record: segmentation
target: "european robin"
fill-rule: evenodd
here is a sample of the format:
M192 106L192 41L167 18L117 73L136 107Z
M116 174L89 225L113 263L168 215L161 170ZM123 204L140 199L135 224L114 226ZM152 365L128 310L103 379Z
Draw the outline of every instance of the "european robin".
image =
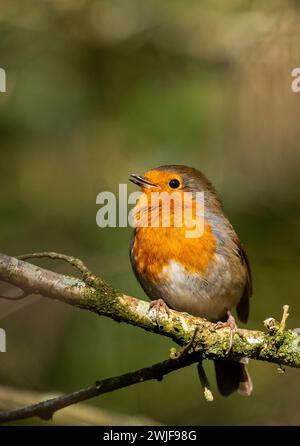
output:
M166 165L148 171L142 176L132 174L129 180L141 187L142 193L135 207L135 215L139 215L139 221L145 223L136 225L131 241L130 254L131 263L135 274L143 289L152 301L151 306L158 310L162 307L170 308L202 317L214 322L234 324L234 320L229 311L236 306L237 314L241 322L247 322L249 313L249 300L252 293L251 273L247 255L237 235L222 209L222 204L209 180L199 170L181 165ZM250 395L253 387L250 376L243 361L227 360L215 360L216 379L220 393L226 396L237 390L244 395ZM183 210L182 204L186 199L188 194L189 207L193 209L195 219L202 229L201 234L194 237L187 237L187 224L175 224L175 215ZM169 225L164 225L162 213L163 200L153 204L151 193L164 193L171 194L176 191L182 198L182 203L170 202ZM152 213L159 216L160 225L151 225L150 217ZM200 212L196 209L199 203Z

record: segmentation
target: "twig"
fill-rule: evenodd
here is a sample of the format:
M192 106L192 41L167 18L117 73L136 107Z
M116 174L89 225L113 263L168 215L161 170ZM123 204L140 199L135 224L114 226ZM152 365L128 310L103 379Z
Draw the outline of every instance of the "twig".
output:
M86 404L82 402L78 404L67 407L55 413L55 425L64 425L97 426L152 426L161 424L157 420L141 415L128 415L114 412ZM5 411L11 410L17 407L21 407L33 404L51 398L59 396L58 394L50 393L52 394L25 390L18 388L14 388L0 385L0 410Z
M289 307L288 305L284 305L283 308L283 314L282 319L279 326L280 331L284 331L286 327L286 322L289 316L288 310L289 312Z
M191 340L179 351L178 351L174 348L173 347L170 351L170 358L172 359L176 359L184 356L188 353L190 352L193 347L194 343L196 339L197 334L199 330L199 326L196 326L196 327L192 336Z
M93 274L91 272L82 260L75 257L55 252L41 252L37 253L31 253L20 255L17 258L21 260L26 260L34 258L49 258L55 260L60 260L64 261L68 263L77 269L84 275L89 275Z
M207 376L203 367L202 361L198 363L197 367L198 371L198 375L200 380L201 385L203 389L205 399L209 402L212 402L214 399L212 392L210 388L209 382Z
M138 370L134 372L115 377L110 378L99 381L89 387L83 388L72 393L54 398L20 408L7 411L0 412L0 423L5 423L33 417L38 417L44 420L50 420L55 412L76 403L90 399L94 397L136 384L151 380L161 380L163 376L181 368L186 367L190 365L197 360L195 353L187 355L183 358L171 359L158 363L149 367Z
M13 301L18 301L23 299L29 296L29 293L28 293L24 291L23 291L20 296L13 297L0 295L0 299L4 300Z

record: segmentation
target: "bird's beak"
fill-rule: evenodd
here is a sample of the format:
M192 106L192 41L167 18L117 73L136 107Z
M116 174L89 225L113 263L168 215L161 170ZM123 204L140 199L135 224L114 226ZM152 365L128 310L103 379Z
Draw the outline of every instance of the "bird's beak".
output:
M129 180L133 183L143 188L144 187L148 188L153 187L158 187L158 185L153 183L146 178L145 177L134 174L130 174L130 176Z

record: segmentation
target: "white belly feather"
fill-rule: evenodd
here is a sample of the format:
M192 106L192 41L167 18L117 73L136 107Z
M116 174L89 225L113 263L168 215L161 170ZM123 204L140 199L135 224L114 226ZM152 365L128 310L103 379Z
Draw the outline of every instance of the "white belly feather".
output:
M237 304L241 296L242 290L242 283L235 284L231 273L227 263L223 256L216 254L215 263L217 267L210 271L204 278L201 274L188 271L178 262L171 260L168 265L164 267L160 275L161 283L163 290L163 298L169 306L179 311L183 311L197 316L201 316L211 320L217 320L225 314L226 310Z

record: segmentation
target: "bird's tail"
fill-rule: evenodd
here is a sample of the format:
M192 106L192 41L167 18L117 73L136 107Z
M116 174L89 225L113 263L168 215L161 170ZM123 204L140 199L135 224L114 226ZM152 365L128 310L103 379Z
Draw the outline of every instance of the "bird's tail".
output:
M238 361L226 359L224 360L215 360L214 362L215 366L216 378L219 391L223 396L228 396L235 391L238 391L241 395L248 396L250 395L253 389L252 381L250 376L242 359L240 362Z

